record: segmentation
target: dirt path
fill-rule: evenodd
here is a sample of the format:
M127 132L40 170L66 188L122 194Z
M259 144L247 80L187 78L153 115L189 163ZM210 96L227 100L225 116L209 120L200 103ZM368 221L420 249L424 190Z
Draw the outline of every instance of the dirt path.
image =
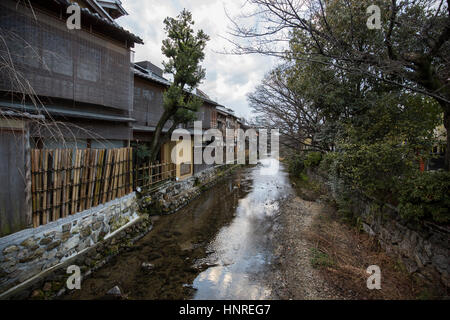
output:
M304 300L335 299L345 299L322 278L318 270L314 269L311 264L312 254L311 252L312 246L306 236L310 229L314 216L318 215L323 209L322 205L318 203L304 200L297 196L291 196L280 206L280 220L282 227L281 231L277 240L278 245L275 251L277 257L274 267L273 274L275 281L273 281L274 289L274 298L281 299L300 299Z

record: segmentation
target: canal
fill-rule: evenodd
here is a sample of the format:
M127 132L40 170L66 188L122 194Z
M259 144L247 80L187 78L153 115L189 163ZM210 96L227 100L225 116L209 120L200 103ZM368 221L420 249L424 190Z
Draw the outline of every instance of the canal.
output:
M124 297L131 299L268 299L273 298L270 282L267 278L267 273L273 260L274 237L280 230L277 222L279 203L290 194L291 190L287 174L280 163L280 170L269 175L262 175L260 169L266 167L271 162L267 161L256 166L240 168L214 186L181 210L171 215L153 217L154 229L127 251L117 256L109 263L82 282L82 288L65 297L69 299L103 299L111 287L118 286Z

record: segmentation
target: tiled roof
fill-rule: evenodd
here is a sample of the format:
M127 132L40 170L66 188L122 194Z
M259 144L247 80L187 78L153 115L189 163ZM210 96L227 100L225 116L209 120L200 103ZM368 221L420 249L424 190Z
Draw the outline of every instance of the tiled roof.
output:
M236 118L237 118L234 112L235 111L222 105L218 105L217 107L216 105L216 109L221 112L225 114L230 115Z
M135 63L133 68L132 66L132 71L133 71L135 75L139 76L152 81L166 86L170 86L171 82L168 80L158 75L150 70L142 68L142 67L136 64ZM219 105L218 103L206 97L207 96L200 95L193 91L191 91L185 90L188 92L204 101L214 105Z
M120 32L121 33L125 36L134 41L135 43L142 44L144 43L142 39L122 27L113 20L108 19L101 16L96 12L93 12L87 8L82 8L81 6L81 13L95 19L99 22L115 29L116 32ZM63 5L66 7L73 4L78 4L75 2L73 3L68 0L54 0Z
M139 76L166 86L170 86L171 84L172 83L168 80L158 75L150 70L145 69L135 64L134 63L134 67L132 69L135 75Z
M128 15L127 11L123 8L122 3L120 0L93 0L98 3L103 7L114 8L115 8L123 15Z

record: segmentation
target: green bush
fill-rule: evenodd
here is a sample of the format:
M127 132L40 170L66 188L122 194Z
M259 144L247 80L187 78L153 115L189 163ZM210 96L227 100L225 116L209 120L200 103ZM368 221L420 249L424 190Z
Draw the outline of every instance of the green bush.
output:
M298 153L290 157L288 161L288 169L291 175L301 178L304 176L305 169L319 166L322 160L322 154L319 152L309 152L307 153Z
M288 170L291 175L297 177L301 177L303 172L305 168L304 163L304 158L303 154L296 154L292 156L291 156L288 161Z
M391 146L379 143L371 145L361 146L356 150L351 148L343 149L340 153L332 152L325 154L320 164L320 170L330 176L336 176L342 179L349 187L349 193L354 188L378 199L398 206L401 217L410 221L417 221L427 220L441 224L450 223L450 172L441 171L431 172L418 172L418 161L412 161L403 148L398 146ZM346 206L339 205L342 216L351 222L355 222L354 218L347 210Z
M450 223L450 172L440 171L435 172L418 172L417 174L408 176L400 179L399 184L402 186L399 190L399 207L401 216L406 219L418 221L423 219L432 220L438 223Z
M307 168L315 167L319 166L320 163L322 159L322 153L318 152L311 152L307 154L304 161L304 166Z
M138 161L138 162L142 162L149 161L151 153L150 150L151 149L147 146L148 145L135 143L133 146L133 147L135 150L135 155Z
M336 155L333 166L335 175L344 180L351 188L356 189L383 201L388 201L396 195L401 187L398 183L398 177L404 176L412 172L417 171L418 163L409 152L408 147L399 145L394 142L379 142L371 144L355 144L341 144L341 150Z
M335 175L335 168L338 155L336 152L329 152L325 154L324 154L320 163L319 167L319 171L324 174L327 175Z

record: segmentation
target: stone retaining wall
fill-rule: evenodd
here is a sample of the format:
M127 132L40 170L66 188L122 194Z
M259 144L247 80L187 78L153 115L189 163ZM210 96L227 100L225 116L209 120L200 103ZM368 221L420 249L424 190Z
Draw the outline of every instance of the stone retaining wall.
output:
M42 226L36 228L28 229L0 238L0 294L21 283L41 273L46 271L83 252L105 238L110 236L121 227L138 219L135 192L126 196Z
M371 235L377 237L380 243L387 253L396 256L401 259L408 272L417 274L429 283L441 283L443 287L450 288L450 247L449 243L450 235L450 231L433 224L425 224L418 225L408 224L401 220L397 211L387 207L380 208L378 213L372 211L373 202L369 200L360 202L361 208L362 225L364 230Z
M427 222L419 223L411 223L400 218L397 208L370 198L360 193L353 192L349 203L349 207L353 215L360 218L362 228L369 234L376 237L387 253L401 260L409 273L417 275L429 283L438 284L447 291L450 287L450 230L446 228ZM336 201L344 193L348 193L347 187L337 179L327 179L310 170L307 175L325 184L329 192Z
M152 215L157 214L169 214L178 210L200 194L203 190L208 188L209 184L229 170L236 166L223 165L209 168L185 180L174 183L170 183L162 186L156 190L150 195L144 195L139 201L140 211L148 213Z
M165 214L173 213L188 203L237 167L233 166L219 166L205 170L188 179L181 181L171 181L161 186L150 195L132 193L124 197L59 220L37 228L24 230L0 239L0 299L50 299L63 294L67 291L66 286L66 281L69 276L66 272L67 266L76 265L80 267L82 275L82 279L90 276L92 272L109 262L112 257L129 248L152 229L150 215Z

